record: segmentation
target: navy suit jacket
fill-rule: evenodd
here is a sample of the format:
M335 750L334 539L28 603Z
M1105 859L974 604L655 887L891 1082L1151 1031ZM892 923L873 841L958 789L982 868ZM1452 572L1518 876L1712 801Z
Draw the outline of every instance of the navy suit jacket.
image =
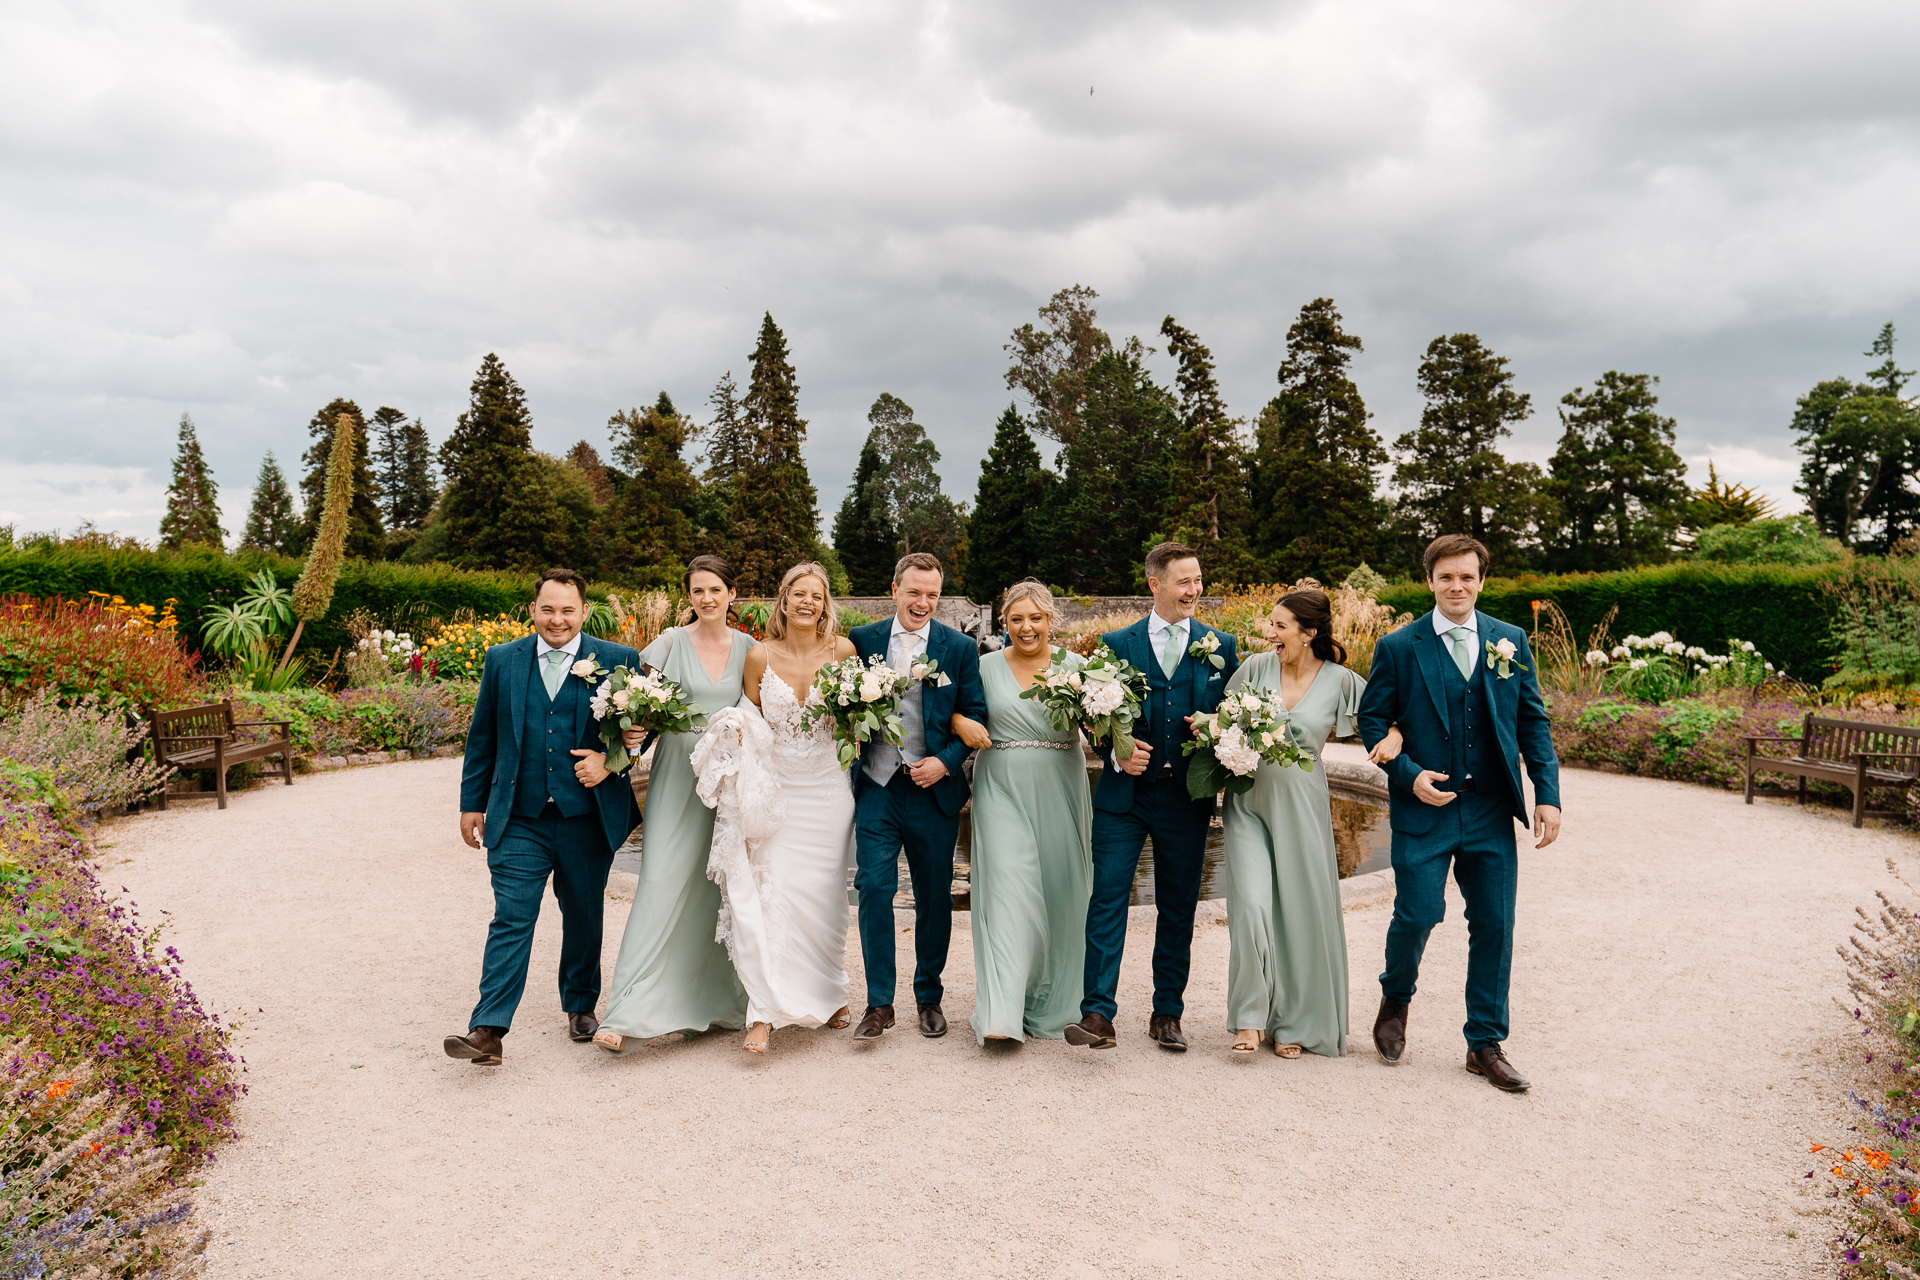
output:
M1239 666L1235 638L1196 619L1190 620L1188 646L1210 633L1219 639L1218 655L1225 659L1223 667L1216 670L1209 661L1187 654L1173 678L1190 680L1194 712L1198 714L1216 711L1229 681ZM1124 814L1133 807L1135 778L1111 767L1112 744L1097 744L1094 749L1104 764L1093 799L1095 808ZM1152 651L1149 629L1152 614L1129 626L1103 635L1101 640L1119 657L1144 672L1158 667L1159 656ZM1178 779L1184 783L1189 756L1177 750L1171 758ZM1157 775L1167 760L1150 759L1148 775ZM1191 727L1182 722L1178 727L1181 743L1191 740Z
M970 750L951 730L949 721L954 711L984 724L988 714L979 670L978 645L972 638L936 620L930 620L926 653L951 683L940 685L937 676L923 683L922 706L927 754L943 761L948 775L930 789L942 812L953 817L965 806L970 789L961 767ZM863 662L876 655L885 660L894 622L891 618L852 629L848 636ZM864 787L875 785L858 762L853 773L856 794Z
M1413 794L1412 783L1422 770L1451 771L1452 752L1442 663L1451 666L1454 660L1444 641L1434 631L1431 611L1378 641L1357 718L1361 740L1370 750L1397 723L1405 740L1401 755L1387 765L1391 828L1413 835L1426 834L1436 823L1443 808L1426 804ZM1536 804L1559 806L1557 755L1551 739L1549 718L1537 683L1537 668L1524 630L1476 611L1485 702L1492 713L1497 752L1506 770L1515 819L1529 825L1519 767L1521 756L1534 783ZM1517 649L1513 674L1504 680L1484 662L1485 645L1505 638ZM1459 779L1440 786L1444 791Z
M514 805L523 736L528 683L533 677L538 636L530 635L488 649L466 744L461 789L461 811L486 813L483 844L491 849L503 838ZM591 789L610 850L617 850L640 821L640 812L625 770ZM574 720L582 729L576 747L604 751L589 705L592 689L589 681L567 674L556 697L575 699ZM638 652L627 646L583 634L577 657L593 659L606 670L622 665L638 669Z

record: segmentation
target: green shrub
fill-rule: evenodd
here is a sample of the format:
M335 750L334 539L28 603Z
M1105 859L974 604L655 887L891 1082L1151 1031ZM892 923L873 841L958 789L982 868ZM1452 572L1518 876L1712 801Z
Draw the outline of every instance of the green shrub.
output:
M1753 642L1782 672L1816 684L1835 668L1833 630L1840 603L1827 588L1844 574L1859 572L1860 560L1843 565L1723 565L1689 562L1596 574L1534 575L1490 579L1478 605L1484 613L1530 630L1534 627L1534 600L1550 600L1565 612L1574 634L1585 635L1617 604L1619 611L1611 626L1614 635L1666 631L1717 649L1730 636ZM1380 603L1420 615L1432 609L1432 595L1423 582L1399 583L1380 593Z
M1840 543L1823 537L1811 516L1800 515L1782 518L1756 520L1743 524L1719 524L1702 530L1695 540L1695 556L1702 561L1729 564L1767 564L1816 565L1833 563L1843 558Z
M144 758L127 758L146 738L146 729L137 722L130 724L124 710L105 707L94 694L68 702L46 688L0 719L0 755L43 773L81 809L89 811L131 803L160 790L169 771Z
M1907 556L1885 560L1859 559L1827 583L1827 594L1835 609L1832 631L1836 671L1824 681L1828 688L1854 692L1910 686L1920 682L1920 563Z

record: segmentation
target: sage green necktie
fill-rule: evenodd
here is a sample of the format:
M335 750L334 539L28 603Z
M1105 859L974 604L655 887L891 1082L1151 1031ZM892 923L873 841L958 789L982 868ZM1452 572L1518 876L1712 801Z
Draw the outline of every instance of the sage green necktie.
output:
M1181 629L1174 627L1168 629L1160 660L1164 675L1170 679L1182 658L1180 644L1183 634Z
M1466 628L1456 626L1449 633L1452 643L1452 656L1463 678L1471 681L1473 666L1473 657L1469 645L1469 632Z
M545 687L551 700L556 694L565 676L568 654L563 650L549 650L545 656L546 664L542 673Z

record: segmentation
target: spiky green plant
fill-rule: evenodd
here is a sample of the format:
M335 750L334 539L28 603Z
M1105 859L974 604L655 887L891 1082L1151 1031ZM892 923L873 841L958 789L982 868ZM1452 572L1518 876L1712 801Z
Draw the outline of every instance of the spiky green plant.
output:
M323 618L329 608L343 562L350 506L353 497L354 431L352 416L342 412L338 419L330 461L323 510L316 535L301 576L292 590L291 606L297 622L274 675L284 674L306 623Z

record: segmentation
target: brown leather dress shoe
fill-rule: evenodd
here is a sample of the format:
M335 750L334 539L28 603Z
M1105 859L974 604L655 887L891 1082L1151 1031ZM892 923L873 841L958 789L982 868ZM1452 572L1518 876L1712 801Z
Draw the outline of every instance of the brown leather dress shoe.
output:
M1372 1033L1374 1044L1383 1061L1390 1065L1398 1065L1404 1052L1408 1006L1383 997Z
M871 1040L879 1038L885 1029L895 1026L894 1006L889 1004L881 1006L871 1006L867 1008L853 1034L855 1040Z
M1471 1051L1467 1054L1466 1069L1487 1079L1494 1087L1510 1093L1524 1092L1530 1088L1530 1082L1518 1073L1507 1060L1502 1046L1495 1044Z
M443 1043L444 1050L449 1057L470 1061L474 1065L501 1065L503 1046L501 1037L488 1027L475 1027L464 1036L456 1035L447 1036Z
M1181 1031L1179 1018L1167 1015L1154 1014L1150 1017L1148 1035L1164 1049L1176 1052L1185 1052L1188 1046Z
M568 1021L569 1037L573 1042L582 1043L592 1042L600 1023L593 1012L574 1012L567 1015Z
M1064 1038L1072 1045L1100 1050L1113 1047L1116 1043L1114 1027L1109 1019L1096 1013L1083 1014L1078 1023L1070 1024L1064 1029Z
M940 1005L940 1003L921 1003L917 1005L919 1030L923 1037L936 1038L946 1035L948 1028L948 1024Z

